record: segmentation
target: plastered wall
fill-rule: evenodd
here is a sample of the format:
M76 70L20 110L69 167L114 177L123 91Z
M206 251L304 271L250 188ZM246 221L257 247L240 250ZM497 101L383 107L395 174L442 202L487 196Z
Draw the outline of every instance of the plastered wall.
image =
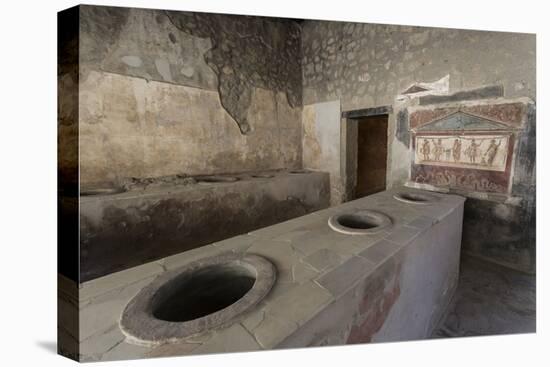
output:
M265 18L90 6L80 6L80 65L79 105L80 149L80 183L111 182L127 177L152 177L174 174L203 174L279 168L296 168L301 166L301 76L299 64L299 27L292 21Z

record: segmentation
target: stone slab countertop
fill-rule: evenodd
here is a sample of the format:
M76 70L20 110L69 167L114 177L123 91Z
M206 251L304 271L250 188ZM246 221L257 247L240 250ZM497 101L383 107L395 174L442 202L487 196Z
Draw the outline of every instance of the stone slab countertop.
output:
M123 359L147 357L260 350L274 348L356 284L370 275L376 268L462 204L465 200L462 196L430 193L441 200L429 205L410 204L393 199L393 195L398 192L426 192L404 187L399 187L346 203L225 240L148 263L81 284L79 292L81 354L84 361ZM230 326L189 337L184 343L168 344L152 347L138 346L127 342L118 325L121 313L130 299L157 276L201 258L228 252L246 252L263 256L272 262L277 268L277 278L272 290L255 309L240 316ZM369 209L381 212L389 216L393 225L373 235L348 235L332 231L327 223L330 216L360 209Z
M168 196L174 193L187 192L200 193L214 189L221 190L250 185L254 185L261 181L267 183L276 185L281 184L281 180L290 182L300 177L304 177L307 175L326 175L326 172L312 171L306 170L302 172L293 173L293 170L280 169L276 170L269 170L245 172L230 174L217 174L197 176L187 176L179 178L175 176L170 176L153 178L147 183L145 179L142 183L129 184L130 190L104 195L84 195L80 196L80 203L90 203L101 201L123 200L138 197L145 197ZM200 182L200 177L205 178L212 177L239 178L235 181L209 182Z

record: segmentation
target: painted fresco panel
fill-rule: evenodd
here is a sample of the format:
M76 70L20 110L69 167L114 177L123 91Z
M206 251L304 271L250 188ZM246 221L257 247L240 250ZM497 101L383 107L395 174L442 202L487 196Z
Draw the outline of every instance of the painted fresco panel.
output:
M415 164L464 168L504 172L508 158L510 135L451 135L427 134L415 136Z

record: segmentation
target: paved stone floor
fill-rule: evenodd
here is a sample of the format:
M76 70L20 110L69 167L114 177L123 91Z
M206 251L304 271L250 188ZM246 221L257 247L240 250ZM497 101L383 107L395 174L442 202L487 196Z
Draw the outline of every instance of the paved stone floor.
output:
M446 316L434 332L431 338L527 333L535 332L536 326L536 291L535 276L525 274L494 264L467 256L462 256L459 283Z

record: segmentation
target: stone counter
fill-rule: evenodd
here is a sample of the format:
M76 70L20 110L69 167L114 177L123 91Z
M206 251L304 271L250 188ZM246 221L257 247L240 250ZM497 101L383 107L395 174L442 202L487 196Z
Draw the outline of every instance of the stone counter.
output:
M82 282L188 250L228 238L328 207L329 203L329 178L327 173L319 172L293 173L289 170L242 173L230 176L240 179L234 182L209 182L189 183L184 180L153 180L147 185L133 187L129 191L110 195L80 196L80 278Z
M457 284L464 198L453 195L436 194L440 199L437 203L428 205L409 204L393 199L395 191L390 190L248 233L122 271L81 284L79 292L80 322L79 328L80 356L82 361L125 359L147 357L260 350L267 349L422 339L428 337L444 312ZM121 331L118 323L122 311L132 297L159 275L201 258L222 253L242 251L263 256L276 266L278 275L274 287L255 309L236 319L230 326L192 336L182 343L148 347L129 343ZM326 223L333 214L364 208L376 210L389 216L394 224L377 234L358 236L345 235L331 230ZM420 191L403 187L407 191Z

